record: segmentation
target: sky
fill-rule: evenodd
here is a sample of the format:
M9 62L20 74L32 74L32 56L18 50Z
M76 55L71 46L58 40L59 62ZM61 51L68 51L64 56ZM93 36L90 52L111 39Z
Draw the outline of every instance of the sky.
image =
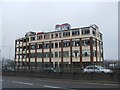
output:
M11 57L9 58L13 59L14 57L15 39L21 38L22 36L23 38L27 31L33 31L37 32L42 31L46 32L47 31L54 31L55 29L54 30L55 25L59 24L68 23L72 26L72 28L78 27L89 26L93 24L99 25L98 26L100 31L103 35L104 51L104 59L118 59L118 3L116 2L69 2L7 2L7 0L1 4L2 10L2 39L0 42L2 46L2 57L7 58ZM1 15L1 11L0 13Z

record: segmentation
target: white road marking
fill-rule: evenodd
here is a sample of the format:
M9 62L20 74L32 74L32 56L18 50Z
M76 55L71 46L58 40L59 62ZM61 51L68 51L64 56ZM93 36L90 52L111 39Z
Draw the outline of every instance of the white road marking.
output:
M34 85L31 83L27 83L23 82L11 81L14 83L25 84L30 85Z
M115 86L118 86L118 84L108 84L96 83L91 83L83 82L87 84L92 84L103 85Z
M52 86L44 85L43 84L44 87L51 88L62 88L60 87Z
M17 83L19 82L13 81L11 82L16 83Z
M34 84L30 83L18 82L22 84L32 85Z

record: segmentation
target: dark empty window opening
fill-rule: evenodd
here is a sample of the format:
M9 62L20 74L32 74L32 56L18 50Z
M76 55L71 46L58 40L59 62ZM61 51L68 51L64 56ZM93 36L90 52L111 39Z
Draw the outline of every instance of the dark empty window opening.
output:
M46 49L50 48L50 45L48 44L44 44L44 49Z
M82 35L86 35L91 33L90 32L89 28L85 28L87 29L82 29Z
M42 44L38 44L37 47L38 49L42 49Z
M75 31L72 31L72 36L80 35L79 34L79 30Z
M64 32L63 34L63 38L64 37L70 36L70 32Z
M58 43L55 43L55 48L58 48Z
M31 41L34 41L35 39L35 37L31 37Z
M63 43L63 47L69 47L70 46L70 42L68 41L64 41Z
M42 39L42 36L37 36L37 40L38 40Z
M82 40L82 44L83 46L90 45L90 40Z
M54 34L51 34L51 38L54 38Z
M96 35L96 31L93 30L92 32L95 37Z

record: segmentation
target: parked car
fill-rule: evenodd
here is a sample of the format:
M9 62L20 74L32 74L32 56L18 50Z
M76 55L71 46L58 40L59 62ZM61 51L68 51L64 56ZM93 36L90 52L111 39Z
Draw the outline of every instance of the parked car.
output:
M87 67L83 69L83 73L89 73L93 72L100 73L113 73L113 71L109 69L103 68L105 67L94 65L90 65L92 66L87 66Z

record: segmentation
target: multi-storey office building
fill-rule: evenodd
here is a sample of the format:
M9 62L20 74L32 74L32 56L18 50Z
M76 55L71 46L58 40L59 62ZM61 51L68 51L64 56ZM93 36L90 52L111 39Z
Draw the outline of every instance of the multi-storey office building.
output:
M30 32L26 33L25 37L20 38L16 40L15 41L15 58L16 66L20 68L26 68L30 69L31 67L36 69L40 67L79 67L83 67L87 65L94 64L101 64L103 61L103 44L102 35L99 31L99 29L97 25L90 25L92 26L78 28L70 29L70 25L68 24L64 24L60 25L56 25L56 30L51 32L37 32L39 33L34 32Z

